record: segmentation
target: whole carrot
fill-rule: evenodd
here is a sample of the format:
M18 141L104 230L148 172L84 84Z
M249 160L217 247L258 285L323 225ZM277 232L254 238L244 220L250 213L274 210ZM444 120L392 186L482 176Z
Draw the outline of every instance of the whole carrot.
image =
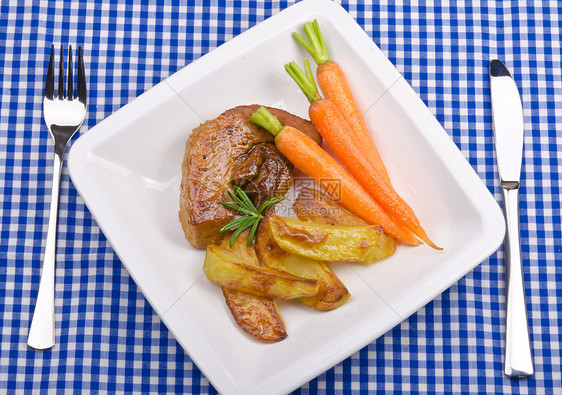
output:
M381 175L387 183L391 183L387 170L372 137L368 127L358 106L343 70L337 63L329 59L327 48L317 20L312 21L304 24L304 30L310 42L306 42L298 33L293 33L294 38L306 49L318 65L317 72L317 80L321 90L325 97L331 100L342 113L350 125L366 160L375 168L379 169Z
M311 139L296 128L281 125L278 119L263 106L251 115L251 121L264 128L274 135L277 148L298 168L314 180L318 184L327 185L326 192L348 209L369 223L380 225L387 234L408 245L420 245L413 233L390 217L385 211L353 177L329 154L320 147Z
M385 182L379 169L371 167L364 159L361 148L354 133L350 133L351 127L340 111L330 99L322 99L317 90L309 63L305 60L306 75L293 61L285 66L286 70L299 86L310 102L309 113L311 121L340 161L356 179L385 210L421 239L433 248L440 249L429 238L411 207L399 196L389 183Z

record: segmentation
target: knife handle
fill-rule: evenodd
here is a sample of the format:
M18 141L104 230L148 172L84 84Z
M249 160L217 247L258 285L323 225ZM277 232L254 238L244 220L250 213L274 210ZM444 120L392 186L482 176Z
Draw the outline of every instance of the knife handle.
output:
M507 298L505 364L505 374L510 377L524 377L531 376L534 372L528 324L524 291L522 264L520 245L519 222L518 183L506 183L502 185L504 201L504 208L507 226L506 251L506 282L507 286L506 293Z

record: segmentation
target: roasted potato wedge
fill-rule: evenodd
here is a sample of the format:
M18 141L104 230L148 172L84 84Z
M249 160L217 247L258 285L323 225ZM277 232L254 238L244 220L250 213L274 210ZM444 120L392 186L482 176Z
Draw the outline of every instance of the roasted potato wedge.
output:
M364 226L346 225L331 225L271 215L269 222L273 238L282 249L290 253L321 261L349 261L371 263L392 255L396 249L394 239L386 237L379 226L368 225Z
M357 216L320 191L310 188L302 188L292 206L293 211L300 220L332 225L370 225L365 221Z
M237 257L243 260L247 263L256 266L262 266L257 255L253 243L249 248L247 245L249 234L249 230L245 230L236 238L232 247L229 246L230 233L225 236L220 244L220 247L229 250Z
M318 286L317 281L296 276L286 272L271 268L255 266L251 263L237 257L232 250L216 245L208 245L204 265L204 272L209 279L220 286L272 299L288 299L312 296L318 292Z
M234 289L222 287L223 294L227 305L236 324L251 337L259 341L266 343L272 343L281 341L287 337L284 321L274 300L260 296L253 295ZM253 246L247 247L247 239L249 231L246 231L237 238L232 248L232 252L238 257L247 263L256 266L260 266L255 250ZM222 247L229 248L229 238L227 235L221 244Z
M270 230L269 219L272 215L267 215L261 223L256 236L255 246L257 254L261 263L268 267L288 272L297 276L316 280L319 286L318 294L312 296L299 298L299 301L316 309L325 311L334 309L338 307L348 300L350 296L349 292L345 286L326 263L317 261L307 258L289 253L280 248L273 237Z
M228 307L236 324L250 336L259 341L266 343L274 343L285 339L287 335L283 319L279 312L277 304L271 299L265 297L253 295L240 291L222 287L223 294Z
M339 204L331 198L318 190L310 188L302 188L293 204L292 208L298 219L305 221L310 221L332 225L355 225L360 226L369 224L365 221ZM387 234L380 236L387 239L383 242L396 245L396 240Z

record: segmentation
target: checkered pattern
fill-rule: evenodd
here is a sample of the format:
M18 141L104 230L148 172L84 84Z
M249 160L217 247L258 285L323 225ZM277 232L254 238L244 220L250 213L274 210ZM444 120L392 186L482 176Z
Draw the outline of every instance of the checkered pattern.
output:
M106 392L201 393L216 392L163 325L127 273L74 188L65 169L62 177L56 291L57 348L38 353L25 346L39 281L41 258L46 233L52 165L52 143L43 122L41 100L50 43L82 45L86 52L89 87L89 110L83 131L91 127L175 71L287 6L292 2L236 0L211 4L140 6L131 1L2 1L0 8L0 213L0 391ZM343 2L344 6L392 61L429 107L497 199L501 199L494 158L487 64L497 55L513 70L522 94L526 129L521 201L521 237L531 335L536 372L533 378L518 381L504 378L502 363L505 313L504 252L500 250L419 312L368 346L304 386L297 393L370 390L406 392L535 393L561 393L562 270L555 265L561 262L560 178L562 171L562 76L561 53L562 5L557 1L460 1L416 6L406 2Z

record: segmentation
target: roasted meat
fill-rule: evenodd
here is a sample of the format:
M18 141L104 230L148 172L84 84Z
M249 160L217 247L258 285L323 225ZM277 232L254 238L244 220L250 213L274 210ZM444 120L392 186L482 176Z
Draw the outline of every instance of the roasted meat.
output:
M206 122L194 129L187 141L182 166L182 179L180 189L180 205L179 218L186 237L194 248L204 248L210 243L218 243L222 237L219 230L234 218L235 213L218 201L229 200L227 193L235 185L239 186L247 192L256 205L271 197L285 194L291 183L291 163L275 148L273 136L265 130L251 122L248 118L260 105L249 105L236 107L226 111L214 119ZM320 144L321 138L310 122L282 110L268 108L283 124L297 128L308 135Z
M291 182L291 164L279 151L274 144L264 143L255 146L246 154L237 159L234 164L231 176L232 184L237 186L243 189L257 208L267 200L272 197L285 194Z

